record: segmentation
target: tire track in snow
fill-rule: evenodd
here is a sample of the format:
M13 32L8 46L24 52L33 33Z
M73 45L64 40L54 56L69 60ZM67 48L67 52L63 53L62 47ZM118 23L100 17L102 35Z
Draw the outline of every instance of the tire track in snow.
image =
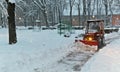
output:
M95 52L90 51L88 50L89 51L81 50L81 45L78 45L81 43L76 43L78 44L74 43L71 47L75 49L74 50L69 52L67 55L58 61L58 64L61 64L66 65L66 71L67 70L70 70L68 69L67 68L69 65L69 69L70 67L73 71L71 72L75 71L73 72L80 71L82 66L93 56ZM70 47L70 46L69 45L69 47ZM82 47L83 47L83 46L82 45ZM86 46L85 45L85 47L86 47ZM88 48L89 48L89 47L88 46ZM68 71L68 72L69 72L70 71Z

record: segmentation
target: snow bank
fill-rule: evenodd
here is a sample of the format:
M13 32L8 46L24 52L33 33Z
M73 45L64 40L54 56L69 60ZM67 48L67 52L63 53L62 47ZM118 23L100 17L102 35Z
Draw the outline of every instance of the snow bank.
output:
M116 36L118 37L114 39L113 37L112 42L102 49L94 56L88 61L82 69L81 72L120 72L120 68L119 70L120 66L120 43L119 45L120 39L119 40L120 37L116 35L119 35L119 33L113 33L112 32L111 37Z

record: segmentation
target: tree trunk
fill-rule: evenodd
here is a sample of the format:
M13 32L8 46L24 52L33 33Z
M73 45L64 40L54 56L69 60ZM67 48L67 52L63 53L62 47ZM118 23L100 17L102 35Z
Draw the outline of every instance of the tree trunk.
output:
M72 26L72 7L70 7L70 26Z
M84 16L83 21L83 26L85 26L86 18L86 0L83 0L83 18Z
M78 23L79 21L79 26L81 26L81 24L80 21L81 23L80 19L81 15L80 17L80 5L78 5L78 20L79 18Z
M106 25L108 25L108 6L109 5L105 4L105 8L106 20Z
M46 10L43 10L44 19L46 24L46 27L49 27L47 16Z
M7 8L8 14L8 19L9 33L9 44L15 44L17 41L16 32L15 19L15 3L6 2L8 3L8 10Z
M90 0L86 1L89 2L87 4L88 8L87 6L88 16L88 21L90 19L90 15L91 9L91 1Z

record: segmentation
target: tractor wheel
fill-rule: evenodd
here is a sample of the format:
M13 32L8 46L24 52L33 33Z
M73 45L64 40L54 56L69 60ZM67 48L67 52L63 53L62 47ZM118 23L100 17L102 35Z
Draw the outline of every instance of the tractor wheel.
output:
M105 41L104 36L101 40L101 38L98 38L98 50L102 48L104 45L105 47Z
M102 47L106 45L105 43L105 39L104 36L101 40Z
M98 40L98 51L102 46L102 39L100 37Z

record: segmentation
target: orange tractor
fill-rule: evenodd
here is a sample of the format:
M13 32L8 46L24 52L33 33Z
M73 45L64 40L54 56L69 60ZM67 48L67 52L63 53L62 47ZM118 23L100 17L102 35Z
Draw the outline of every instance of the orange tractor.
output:
M85 28L85 34L83 36L83 40L76 39L75 42L81 42L85 44L85 45L96 46L97 46L98 49L102 48L105 44L104 31L104 23L103 25L104 21L105 20L100 20L96 19L98 20L88 20Z

